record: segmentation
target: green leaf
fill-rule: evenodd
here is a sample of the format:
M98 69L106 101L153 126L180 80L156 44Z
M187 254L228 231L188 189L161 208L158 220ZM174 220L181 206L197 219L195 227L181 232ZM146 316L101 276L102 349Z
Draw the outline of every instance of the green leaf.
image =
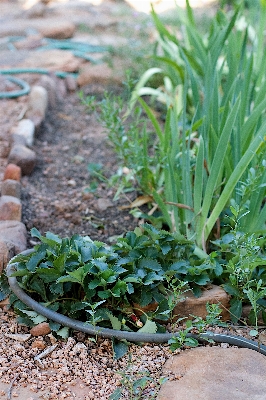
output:
M143 280L143 284L146 285L144 286L151 285L157 281L161 281L165 279L162 275L159 275L154 272L150 272L150 274L149 272Z
M121 330L121 327L122 325L118 318L116 317L112 314L108 312L107 314L110 320L112 325L112 329L117 330Z
M184 344L187 346L192 347L196 347L200 344L199 343L196 339L193 338L189 338L189 337L185 339Z
M155 322L148 319L147 318L145 325L141 328L138 330L138 332L143 333L156 333L157 331L157 327Z
M151 303L153 298L152 293L145 288L145 289L141 291L140 304L140 306L145 306Z
M56 332L58 336L62 337L63 339L67 339L69 336L69 329L68 327L64 327L60 329Z
M49 326L52 331L56 331L55 332L59 330L61 325L58 323L53 321L49 321Z
M99 298L103 299L107 299L111 297L111 294L109 290L99 290L97 293L99 297Z
M124 391L120 388L116 388L114 392L108 397L108 400L118 400L120 399L122 395L122 391Z
M74 271L70 271L68 274L68 275L61 277L57 279L57 282L76 282L82 284L85 276L84 267L80 267Z
M240 318L241 318L242 312L242 301L238 299L234 298L235 299L231 299L230 304L231 305L230 308L231 319L233 323L237 323Z
M161 264L157 261L153 259L143 258L142 258L139 263L139 267L142 268L150 269L154 271L160 271L162 269Z
M24 310L26 309L21 309L21 310L24 314L28 315L31 320L35 326L43 322L47 321L47 318L41 315L40 315L34 311Z
M39 231L34 227L35 228L32 228L30 232L32 237L37 237L39 239L43 238L42 237Z
M34 272L39 264L44 258L46 254L46 251L44 250L33 254L30 259L27 263L27 269L32 272Z
M124 341L119 341L115 339L113 339L112 344L113 349L114 359L117 360L121 358L127 353L129 346L128 342Z
M224 289L229 295L234 296L238 296L236 297L240 296L240 292L238 288L234 286L230 283L225 283L223 286Z

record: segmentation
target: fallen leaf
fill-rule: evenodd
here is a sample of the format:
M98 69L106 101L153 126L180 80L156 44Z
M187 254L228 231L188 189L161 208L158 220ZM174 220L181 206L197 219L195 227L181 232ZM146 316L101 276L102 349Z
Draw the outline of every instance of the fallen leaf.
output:
M59 113L57 114L59 118L66 120L70 120L74 119L70 116L62 113Z
M153 199L152 197L148 195L143 195L145 196L140 196L133 201L130 205L124 206L119 207L119 209L125 209L139 207L145 204L149 203L153 201Z

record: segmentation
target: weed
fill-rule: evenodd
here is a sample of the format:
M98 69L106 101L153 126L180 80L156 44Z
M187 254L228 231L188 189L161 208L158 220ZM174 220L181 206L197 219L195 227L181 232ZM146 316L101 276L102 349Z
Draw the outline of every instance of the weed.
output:
M131 359L131 353L129 353L129 361L127 367L124 371L119 371L118 373L122 378L120 382L121 386L116 389L109 397L109 400L118 400L126 395L128 399L133 400L138 400L142 398L149 399L155 399L158 391L161 385L167 381L168 378L162 377L156 382L150 375L149 371L137 371L135 366ZM153 383L153 388L148 390L150 383Z

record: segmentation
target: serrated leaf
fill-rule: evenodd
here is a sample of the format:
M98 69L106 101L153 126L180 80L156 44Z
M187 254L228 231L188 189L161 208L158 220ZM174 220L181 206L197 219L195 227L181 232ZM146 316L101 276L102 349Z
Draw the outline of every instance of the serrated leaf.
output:
M52 241L53 242L58 243L56 244L61 244L62 242L62 240L58 235L54 234L53 233L48 231L46 234L46 238Z
M69 336L69 329L68 327L64 327L62 328L57 331L56 330L57 335L63 338L63 339L67 339Z
M130 283L128 283L127 286L127 292L130 294L134 293L134 286Z
M166 244L161 244L161 248L163 255L166 255L171 249L171 245L170 247L169 243L164 243Z
M100 285L100 281L99 279L95 279L91 281L90 280L89 286L88 284L89 289L94 289Z
M36 325L37 325L43 322L47 321L47 318L41 315L36 316L35 318L31 318L35 326Z
M112 314L108 312L107 314L109 318L112 325L112 329L117 330L121 330L121 327L122 325L118 318L116 317Z
M72 271L68 272L68 275L66 275L57 279L57 282L74 282L82 284L85 275L84 272L84 267L80 267L74 271Z
M143 269L143 268L150 269L154 271L160 271L162 269L161 264L157 261L153 259L143 258L142 258L139 263L139 267Z
M140 278L134 275L129 275L122 280L125 282L138 283L140 282Z
M61 324L58 323L53 321L50 321L49 324L49 326L51 330L56 332L57 331L60 329Z
M140 304L140 306L145 306L151 303L153 298L152 293L148 291L144 289L144 290L141 291Z
M113 339L112 344L113 349L114 359L117 360L121 358L127 353L129 346L129 345L127 342L123 341L119 341L115 339Z
M231 284L229 283L227 283L223 285L224 290L229 294L233 296L239 296L240 293L238 289Z
M165 279L163 276L159 275L154 272L151 272L146 275L146 276L143 280L143 284L146 285L150 285L154 283L156 281L161 281Z
M202 273L201 275L197 276L194 277L194 282L201 286L203 286L207 284L210 280L209 275L206 273Z
M191 347L196 347L200 344L199 343L195 338L186 338L184 342L185 345Z
M51 283L50 287L50 291L55 294L62 295L64 294L64 288L63 283L60 282L56 283L58 282L55 282Z
M143 333L156 333L157 331L157 327L155 322L148 319L147 318L145 325L141 328L138 330L138 332Z
M47 321L47 318L41 315L40 315L34 311L33 311L22 309L20 310L30 318L34 325L37 325L43 322Z
M32 272L34 272L39 264L44 258L46 254L46 251L43 250L43 251L36 253L33 254L27 263L27 269Z

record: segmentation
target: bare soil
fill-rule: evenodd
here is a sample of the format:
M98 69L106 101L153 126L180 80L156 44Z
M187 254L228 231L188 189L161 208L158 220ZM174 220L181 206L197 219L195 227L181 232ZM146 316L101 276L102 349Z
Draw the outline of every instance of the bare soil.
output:
M32 227L36 227L43 234L50 231L63 237L70 236L74 234L88 235L94 240L108 241L113 237L124 233L135 228L139 222L125 210L120 209L121 205L128 205L129 201L125 198L113 202L115 189L98 179L89 172L88 165L93 164L98 164L102 166L101 173L109 178L118 169L117 158L107 137L94 112L89 110L82 104L78 94L68 94L66 98L53 109L49 111L46 119L35 141L33 149L37 155L37 164L31 176L22 178L23 189L22 193L23 213L22 220L25 224L29 233ZM84 93L94 95L93 90L87 87L83 88ZM91 190L91 186L96 187L95 191ZM112 87L113 91L118 89Z

